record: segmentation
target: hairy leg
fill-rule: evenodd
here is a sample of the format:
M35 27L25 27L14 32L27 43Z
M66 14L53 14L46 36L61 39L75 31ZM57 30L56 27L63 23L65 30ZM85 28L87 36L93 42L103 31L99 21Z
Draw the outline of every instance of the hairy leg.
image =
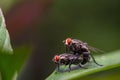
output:
M96 62L96 61L93 55L90 53L90 55L94 62L95 63L100 66L104 66L100 64Z

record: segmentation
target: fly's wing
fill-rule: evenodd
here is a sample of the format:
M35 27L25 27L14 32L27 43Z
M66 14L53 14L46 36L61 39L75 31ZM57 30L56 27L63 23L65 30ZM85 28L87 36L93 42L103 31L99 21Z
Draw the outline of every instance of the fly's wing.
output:
M100 52L101 53L105 53L105 52L97 48L87 45L87 46L89 49L90 50L94 52L99 53Z
M88 45L87 43L77 39L73 39L73 43L85 45L89 50L94 52L99 53L100 52L101 53L105 53L105 52L99 49Z

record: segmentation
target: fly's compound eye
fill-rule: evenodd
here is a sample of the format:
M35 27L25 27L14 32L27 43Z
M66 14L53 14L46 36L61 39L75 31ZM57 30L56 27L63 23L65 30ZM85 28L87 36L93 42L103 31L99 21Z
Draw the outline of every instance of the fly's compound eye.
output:
M64 44L69 45L72 43L72 39L71 38L67 38L66 41L67 42Z
M54 57L55 63L58 63L60 61L60 57L61 56L57 55Z

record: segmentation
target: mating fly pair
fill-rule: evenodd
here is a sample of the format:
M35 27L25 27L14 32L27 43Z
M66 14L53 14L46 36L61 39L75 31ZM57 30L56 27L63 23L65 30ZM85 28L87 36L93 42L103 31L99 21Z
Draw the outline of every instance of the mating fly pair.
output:
M79 65L79 67L83 67L81 66L83 65L90 61L90 58L92 58L94 62L95 63L100 66L103 66L99 64L98 64L93 56L90 51L94 51L95 52L99 51L100 52L104 52L96 48L90 46L86 43L80 40L76 39L67 38L67 39L63 41L63 42L66 47L66 53L61 54L59 55L55 55L53 59L53 61L58 65L58 69L59 71L59 66L62 65L69 65L69 69L71 70L71 64Z

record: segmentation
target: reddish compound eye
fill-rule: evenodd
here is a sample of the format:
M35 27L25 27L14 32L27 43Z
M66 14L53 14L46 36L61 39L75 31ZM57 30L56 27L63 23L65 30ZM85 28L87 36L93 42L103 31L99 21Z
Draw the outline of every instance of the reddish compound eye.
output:
M54 58L56 62L59 62L60 58L60 56L56 55Z
M67 38L66 41L66 45L70 45L72 43L72 39L71 38Z

